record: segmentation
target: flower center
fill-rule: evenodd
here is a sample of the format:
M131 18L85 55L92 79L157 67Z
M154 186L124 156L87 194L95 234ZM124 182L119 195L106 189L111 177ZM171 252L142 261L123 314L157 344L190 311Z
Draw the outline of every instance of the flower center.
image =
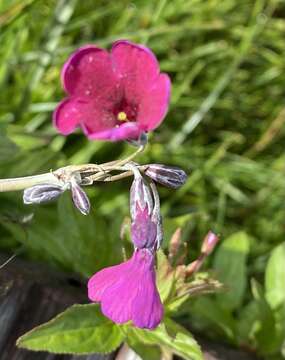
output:
M123 111L119 112L117 115L117 119L120 121L128 121L127 114Z

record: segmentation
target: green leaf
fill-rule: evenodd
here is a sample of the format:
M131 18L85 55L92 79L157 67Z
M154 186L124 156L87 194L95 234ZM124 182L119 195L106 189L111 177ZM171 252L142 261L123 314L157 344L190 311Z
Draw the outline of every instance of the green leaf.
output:
M121 254L120 241L118 241L119 234L113 233L104 219L92 211L89 216L84 216L75 209L72 203L70 192L66 192L58 201L57 208L52 204L30 207L30 209L35 211L32 221L23 229L23 225L5 221L0 219L1 224L20 242L23 243L32 255L38 259L52 260L67 270L75 271L85 276L89 276L99 269L120 262L121 258Z
M258 302L255 300L253 300L241 309L238 315L237 326L237 336L239 344L244 344L249 343L254 344L256 338L254 338L256 330L259 326L260 319L259 318L260 310Z
M246 282L247 278L246 271L246 263L249 250L250 238L245 232L238 232L233 234L223 242L217 250L214 260L214 267L217 273L218 279L230 289L221 295L217 295L217 297L222 306L231 310L238 308L242 303L246 288Z
M126 340L128 345L135 351L135 353L139 355L142 359L153 360L160 360L161 358L161 351L158 345L156 345L144 344L138 336L137 338L135 331L132 331L131 336L129 331L128 336Z
M285 265L284 267L285 261L285 243L282 243L273 250L267 264L265 275L265 288L266 298L271 306L272 308L276 308L285 302Z
M140 341L147 345L159 345L162 349L166 348L174 354L180 356L184 359L189 360L199 360L204 359L200 348L196 341L193 337L191 333L173 321L168 318L164 318L164 323L159 326L159 327L152 331L145 330L132 328L128 328L128 339L135 339L135 341ZM130 346L132 346L132 341L130 341Z
M191 314L202 331L209 328L214 326L217 330L221 330L223 337L227 335L228 339L234 340L235 336L235 322L233 317L229 309L225 308L221 305L219 301L212 297L202 297L195 300L192 304L188 304L191 306L190 309Z
M102 353L107 353L113 351L120 345L124 338L124 336L120 328L102 315L97 304L89 304L87 305L74 305L53 319L46 323L35 328L21 337L17 341L17 346L31 350L42 351L48 351L54 353L60 353L64 354L68 353L77 354Z
M259 311L259 315L258 316L259 322L256 327L256 331L255 336L259 348L261 352L266 354L268 353L272 353L276 350L276 346L279 346L276 331L274 314L265 298L263 289L259 283L253 279L252 279L251 283L253 296L257 303ZM267 335L270 334L270 336Z

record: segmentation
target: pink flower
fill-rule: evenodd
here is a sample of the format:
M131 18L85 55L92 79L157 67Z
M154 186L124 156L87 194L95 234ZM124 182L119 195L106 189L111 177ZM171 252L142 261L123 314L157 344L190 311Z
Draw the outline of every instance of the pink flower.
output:
M163 315L163 306L155 283L154 254L147 249L136 249L131 259L118 265L103 269L91 277L88 283L88 296L91 301L100 302L102 313L116 323L121 324L132 320L136 327L142 328L153 329L158 326L162 319Z
M68 97L61 102L56 109L53 116L54 124L60 133L67 135L73 132L77 127L81 127L89 139L121 140L126 139L138 139L141 134L154 129L160 125L167 111L170 93L170 79L165 73L160 73L158 61L153 53L146 47L123 40L114 43L110 53L93 45L84 46L71 55L62 70L62 83Z

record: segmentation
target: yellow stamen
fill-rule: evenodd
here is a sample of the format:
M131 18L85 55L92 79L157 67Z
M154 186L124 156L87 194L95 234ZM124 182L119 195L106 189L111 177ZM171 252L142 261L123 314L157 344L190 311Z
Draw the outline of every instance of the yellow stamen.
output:
M127 116L125 112L119 112L117 116L117 119L120 121L127 121L127 119L128 121Z

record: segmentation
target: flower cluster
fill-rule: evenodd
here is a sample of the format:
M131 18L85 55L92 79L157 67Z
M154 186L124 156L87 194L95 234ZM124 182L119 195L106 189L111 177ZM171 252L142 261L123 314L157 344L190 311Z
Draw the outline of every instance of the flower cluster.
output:
M88 296L91 301L101 303L102 312L113 321L120 324L132 321L134 325L140 328L154 329L162 321L164 310L156 284L155 260L156 251L160 248L163 236L159 197L155 182L174 189L184 184L187 176L183 170L159 164L151 164L141 167L128 159L124 161L115 161L101 165L91 164L83 166L68 166L55 171L49 183L41 183L25 190L24 199L25 204L42 203L56 199L66 190L70 190L74 205L84 215L89 214L90 202L81 185L91 185L93 182L112 178L110 173L112 169L131 173L134 177L130 192L131 237L134 247L133 255L130 259L120 264L103 269L91 277L88 283ZM84 46L71 55L62 70L62 83L67 96L57 107L53 116L54 125L61 134L68 135L79 127L89 139L109 140L113 141L126 140L134 144L139 144L141 150L147 139L146 133L158 127L167 112L170 93L170 80L167 74L161 73L157 59L148 48L123 40L114 43L110 53L93 45Z

